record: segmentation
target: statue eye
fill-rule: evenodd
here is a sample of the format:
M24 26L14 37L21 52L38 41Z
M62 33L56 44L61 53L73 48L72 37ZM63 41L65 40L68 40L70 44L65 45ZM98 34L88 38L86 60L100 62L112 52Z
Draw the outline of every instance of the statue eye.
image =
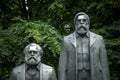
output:
M86 22L87 20L88 19L83 19L83 22Z
M33 53L37 53L37 51L33 51Z
M28 51L29 54L36 54L38 52L36 51Z

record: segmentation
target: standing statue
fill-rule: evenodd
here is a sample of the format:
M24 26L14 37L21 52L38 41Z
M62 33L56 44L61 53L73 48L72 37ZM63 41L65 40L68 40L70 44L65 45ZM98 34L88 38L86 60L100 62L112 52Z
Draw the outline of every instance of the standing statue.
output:
M19 66L14 68L11 74L10 80L57 80L56 77L56 75L53 67L51 67L42 63L41 62L41 58L43 54L43 50L42 49L38 44L34 43L30 43L30 44L26 46L24 50L25 58L25 63Z
M96 34L89 31L90 20L88 15L87 14L83 12L79 12L79 13L75 15L74 19L75 31L71 34L67 36L65 36L62 42L62 48L59 60L58 80L110 80L109 71L107 56L104 41L102 36Z

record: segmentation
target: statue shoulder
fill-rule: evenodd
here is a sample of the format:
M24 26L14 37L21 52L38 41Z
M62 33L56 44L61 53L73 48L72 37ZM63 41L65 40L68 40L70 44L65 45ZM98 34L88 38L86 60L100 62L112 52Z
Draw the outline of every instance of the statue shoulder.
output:
M68 35L63 38L64 40L68 40L70 38L74 36L74 33L72 33Z
M98 38L102 39L104 38L100 35L92 32L90 32L90 35L92 35Z
M42 64L43 70L48 72L52 72L54 69L54 68L48 65L44 64Z
M25 68L25 64L23 64L19 66L13 68L13 72L17 73L15 72L21 72L22 69Z

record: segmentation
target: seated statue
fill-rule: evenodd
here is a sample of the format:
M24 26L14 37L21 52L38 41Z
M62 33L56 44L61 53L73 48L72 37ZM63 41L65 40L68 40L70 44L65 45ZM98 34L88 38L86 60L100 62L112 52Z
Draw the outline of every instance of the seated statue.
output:
M42 49L38 44L34 43L30 43L30 44L26 46L23 52L24 52L25 56L25 63L23 63L23 64L19 66L14 68L12 71L10 78L10 80L57 80L55 71L53 67L46 65L42 63L41 62L41 58L43 54L43 50Z

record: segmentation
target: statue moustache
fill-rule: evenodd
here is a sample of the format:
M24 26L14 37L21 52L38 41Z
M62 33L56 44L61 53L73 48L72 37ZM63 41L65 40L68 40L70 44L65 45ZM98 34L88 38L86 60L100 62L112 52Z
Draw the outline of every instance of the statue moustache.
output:
M36 58L32 57L31 57L27 60L30 61L31 59L35 59L33 60L37 61Z
M79 30L83 28L85 30L86 30L88 29L84 26L86 25L80 25L78 29Z

